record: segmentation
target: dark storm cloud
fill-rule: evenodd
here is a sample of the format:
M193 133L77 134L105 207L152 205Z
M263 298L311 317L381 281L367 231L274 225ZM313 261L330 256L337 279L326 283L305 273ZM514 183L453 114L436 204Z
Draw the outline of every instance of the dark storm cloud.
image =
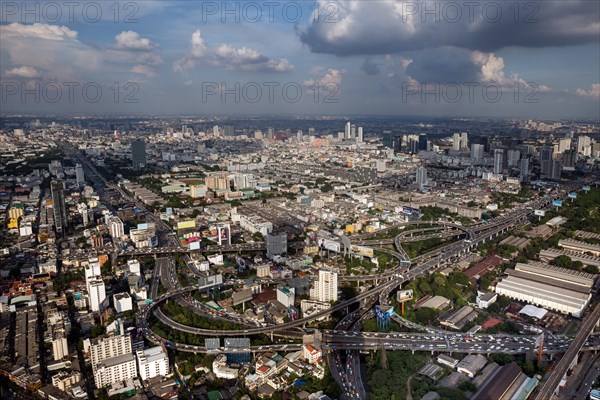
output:
M417 53L412 57L412 61L406 69L406 73L417 81L423 83L474 82L478 80L478 75L481 68L474 64L469 51L461 49L445 47L446 48L430 49L421 51ZM442 77L443 81L439 81Z
M366 57L360 69L368 75L378 75L381 71L380 65L374 61L371 57Z
M341 1L335 17L337 22L330 22L322 18L312 18L309 26L299 33L301 41L308 45L313 52L333 54L342 56L386 54L444 46L451 46L489 52L510 46L533 47L563 46L596 43L600 42L600 2L584 0L512 2L482 0L471 6L464 5L470 2L436 1L411 2L407 1L380 0L376 1Z

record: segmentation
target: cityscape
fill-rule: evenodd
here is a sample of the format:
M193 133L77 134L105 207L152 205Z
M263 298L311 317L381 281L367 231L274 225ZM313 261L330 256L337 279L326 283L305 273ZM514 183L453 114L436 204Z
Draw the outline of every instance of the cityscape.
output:
M382 0L363 2L341 0L309 2L36 2L1 2L0 24L0 399L185 400L550 400L600 400L600 3L578 0L563 2L454 2Z

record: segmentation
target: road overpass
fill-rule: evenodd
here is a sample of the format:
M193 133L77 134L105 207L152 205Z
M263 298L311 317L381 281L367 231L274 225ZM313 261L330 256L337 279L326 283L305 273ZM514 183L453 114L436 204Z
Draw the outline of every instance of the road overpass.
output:
M535 399L536 400L550 400L558 388L560 382L574 361L578 354L584 347L589 340L588 339L595 326L598 325L600 318L600 304L597 304L590 314L588 315L580 326L574 339L567 348L565 353L555 367L543 381Z

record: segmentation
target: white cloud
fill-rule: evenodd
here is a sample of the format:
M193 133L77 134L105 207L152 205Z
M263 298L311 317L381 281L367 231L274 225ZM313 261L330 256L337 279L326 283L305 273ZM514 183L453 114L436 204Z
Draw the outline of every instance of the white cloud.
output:
M123 31L115 37L116 43L114 47L119 50L134 51L150 51L156 48L157 46L149 40L151 39L141 37L140 34L134 31Z
M599 99L600 97L600 83L593 83L590 89L588 90L580 88L577 89L576 92L577 95L590 99Z
M341 85L345 71L333 68L329 68L323 76L319 78L315 79L311 79L304 81L304 85L309 87L313 87L317 85L320 87L324 87L331 84L335 85L339 87ZM321 67L316 68L312 70L316 71L322 71Z
M36 69L32 67L28 66L20 66L22 67L17 67L7 70L5 74L8 77L13 77L31 79L40 77L40 72Z
M192 34L191 43L191 49L190 53L192 57L198 58L203 57L206 53L206 46L203 39L201 35L201 31L198 29Z
M510 74L510 76L506 78L504 70L505 66L503 58L498 56L493 53L485 53L477 51L471 52L471 59L475 65L479 65L481 69L478 77L481 82L486 83L494 83L509 88L524 90L530 90L533 86L537 92L544 93L553 92L554 90L546 85L525 80L519 77L519 75L515 73Z
M78 38L78 32L64 26L45 24L28 24L12 23L8 25L0 25L0 35L2 42L0 49L0 57L2 68L11 72L12 76L32 77L60 81L100 80L104 77L108 80L122 79L123 73L129 71L148 76L155 75L149 68L163 63L161 57L152 51L156 46L133 31L123 32L116 37L117 45L104 49L81 42ZM29 71L19 66L28 66Z
M237 48L227 43L220 45L213 50L207 47L202 37L201 30L197 29L192 35L190 42L191 47L188 55L180 59L176 60L173 64L173 71L178 72L185 73L186 71L195 67L201 62L211 65L221 67L230 70L237 70L259 72L288 72L293 70L293 65L286 59L271 59L254 49L246 47Z
M60 41L67 41L77 39L77 32L70 29L64 26L52 25L39 23L29 24L21 24L16 22L6 25L0 25L0 31L1 35L4 40L16 37L23 39L27 38Z

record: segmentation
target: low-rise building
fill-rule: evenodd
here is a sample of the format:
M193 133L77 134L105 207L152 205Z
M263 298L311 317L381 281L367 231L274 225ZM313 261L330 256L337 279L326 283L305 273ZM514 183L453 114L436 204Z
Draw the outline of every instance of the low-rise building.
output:
M466 375L472 378L485 366L487 362L487 358L479 353L475 355L469 355L459 362L456 367L457 371Z
M322 352L311 345L307 344L303 346L303 355L309 364L314 364L320 361L322 357Z

